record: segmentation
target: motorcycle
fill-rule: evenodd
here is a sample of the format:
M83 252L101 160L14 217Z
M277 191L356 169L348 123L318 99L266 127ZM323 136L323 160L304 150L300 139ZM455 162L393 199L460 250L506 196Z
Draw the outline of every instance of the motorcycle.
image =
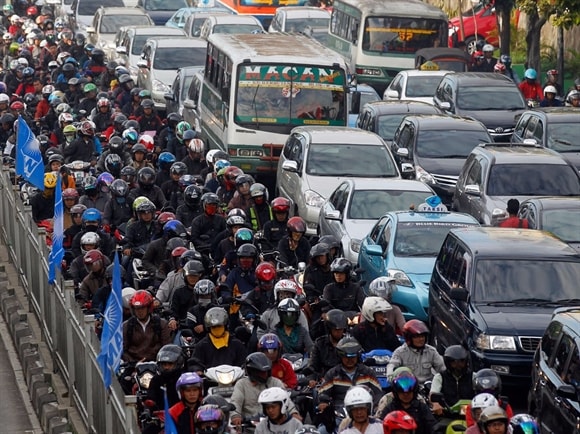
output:
M206 369L204 375L207 380L217 385L208 387L206 396L218 394L227 399L231 398L235 383L244 376L244 369L238 366L224 365L219 365L217 366Z
M431 393L430 398L431 402L437 403L443 407L443 415L441 419L435 427L435 433L455 434L464 432L467 428L466 415L466 411L471 402L472 401L466 399L457 401L454 405L449 406L441 393Z
M81 160L76 160L68 164L63 165L69 170L71 176L74 178L79 194L82 194L82 188L84 181L86 177L94 175L94 170L92 167L90 162L86 162Z
M392 351L385 349L376 349L369 352L361 354L361 358L363 363L374 371L375 375L379 382L383 391L387 394L391 389L391 385L387 375L387 366L392 356Z

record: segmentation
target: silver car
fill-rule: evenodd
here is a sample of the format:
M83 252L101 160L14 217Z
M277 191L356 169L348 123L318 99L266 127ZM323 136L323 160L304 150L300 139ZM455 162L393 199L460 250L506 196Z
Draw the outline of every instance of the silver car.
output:
M403 180L395 179L379 182L375 180L357 179L348 179L339 185L324 203L320 213L318 230L320 235L332 235L341 240L343 255L353 263L357 263L361 241L366 236L378 219L387 212L403 210L408 210L412 205L416 206L424 202L426 198L435 194L432 189L423 183L415 180Z

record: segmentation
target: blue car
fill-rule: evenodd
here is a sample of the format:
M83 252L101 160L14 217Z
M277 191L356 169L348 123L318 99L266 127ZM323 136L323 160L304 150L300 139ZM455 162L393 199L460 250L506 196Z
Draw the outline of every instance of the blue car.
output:
M394 211L382 216L362 242L358 258L358 266L364 270L365 292L371 281L380 276L389 276L396 279L397 290L393 296L392 302L400 307L406 320L415 319L428 321L428 290L434 263L449 229L480 225L475 218L467 214L443 211Z

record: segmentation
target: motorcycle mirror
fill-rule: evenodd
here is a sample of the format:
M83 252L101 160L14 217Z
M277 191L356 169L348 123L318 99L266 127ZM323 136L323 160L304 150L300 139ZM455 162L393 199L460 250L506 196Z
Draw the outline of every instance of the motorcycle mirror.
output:
M463 425L457 424L455 424L451 426L451 427L454 432L465 432L467 429L467 427Z
M376 366L376 362L375 358L371 357L365 359L363 363L367 366Z
M145 407L150 408L154 408L156 405L155 401L148 399L143 402L143 403Z
M434 403L439 403L437 404L443 405L444 403L444 398L443 394L435 392L434 392L430 394L430 401Z

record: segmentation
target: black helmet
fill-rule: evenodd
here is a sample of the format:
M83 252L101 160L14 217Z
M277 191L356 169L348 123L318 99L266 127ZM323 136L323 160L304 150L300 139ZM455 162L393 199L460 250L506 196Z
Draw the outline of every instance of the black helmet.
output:
M148 167L144 167L138 171L138 182L141 188L151 188L155 185L156 175L154 169Z
M128 118L122 113L115 113L113 121L115 128L119 131L123 130L125 122L127 122Z
M167 116L167 121L169 126L173 128L175 128L179 122L181 122L183 120L181 115L179 113L173 112Z
M497 397L501 394L501 390L502 386L500 377L493 369L484 368L476 372L473 377L473 387L475 394L484 393L489 393Z
M240 248L246 244L253 244L254 240L254 234L252 230L245 227L241 227L236 233L234 237L234 243L236 247Z
M310 257L313 259L317 257L318 256L328 256L330 253L330 248L327 244L319 242L311 248L310 253Z
M326 313L326 317L325 324L329 332L331 328L332 329L347 329L348 325L348 318L346 314L342 310L338 309L331 309Z
M110 190L113 196L118 197L125 197L128 195L129 191L129 187L127 183L123 180L121 179L117 179L110 185Z
M122 138L119 136L114 136L110 138L108 145L111 153L120 155L124 150L125 149L125 145L123 142Z
M265 384L270 376L272 367L272 363L268 358L263 352L255 352L247 355L245 362L245 366L246 372L251 381L257 382L263 384Z
M193 275L202 276L205 270L204 266L203 266L202 262L201 262L197 260L189 260L183 267L183 276L185 277L189 275Z
M201 196L203 195L203 190L200 186L194 185L188 185L184 191L184 202L191 207L195 207L199 205L201 200Z
M208 204L219 204L219 197L214 193L206 193L201 197L202 205L204 206Z
M444 362L446 367L449 372L454 372L450 362L462 360L466 361L466 365L463 367L462 371L467 371L467 363L469 355L467 351L463 346L459 345L452 345L445 349L444 356Z
M124 176L128 178L128 182L134 182L135 178L136 178L137 172L135 168L133 166L129 165L130 166L124 166L121 170L121 176Z
M237 256L241 258L242 257L251 257L255 259L257 258L258 254L257 247L252 244L244 244L237 249Z
M109 153L105 158L105 168L107 172L111 173L115 177L119 177L123 162L120 156L114 153Z
M301 312L300 308L300 304L295 299L291 298L285 298L278 303L277 310L281 322L286 326L294 326L298 322Z
M181 347L171 344L167 344L161 348L158 352L156 357L157 367L159 374L164 375L170 374L174 372L179 372L182 370L184 363L184 358L183 353ZM170 368L164 368L161 364L164 363L171 363L175 365Z
M188 250L184 252L183 252L180 257L180 267L183 268L188 261L195 260L201 262L199 263L203 263L203 257L201 253L195 250Z
M362 348L359 342L355 338L351 337L344 337L336 344L336 351L339 357L358 357L362 351Z
M111 264L106 268L105 273L105 279L108 280L112 280L113 278L114 268L114 264ZM120 273L121 281L125 280L126 272L124 268L125 267L120 267Z
M330 269L332 273L344 273L348 275L349 275L352 269L352 264L348 259L344 258L338 258L334 259L331 265Z
M180 161L176 161L178 162L173 163L170 168L170 173L173 174L181 176L187 173L187 165Z
M166 247L166 251L167 251L171 253L175 249L179 247L184 247L185 249L186 243L182 238L177 237L173 237L167 241Z
M187 232L185 226L178 220L168 220L163 226L163 233L166 239L179 238L185 238Z
M333 248L340 249L341 245L339 239L332 235L325 235L321 237L320 237L318 241L319 245L321 243L328 245L331 249Z

